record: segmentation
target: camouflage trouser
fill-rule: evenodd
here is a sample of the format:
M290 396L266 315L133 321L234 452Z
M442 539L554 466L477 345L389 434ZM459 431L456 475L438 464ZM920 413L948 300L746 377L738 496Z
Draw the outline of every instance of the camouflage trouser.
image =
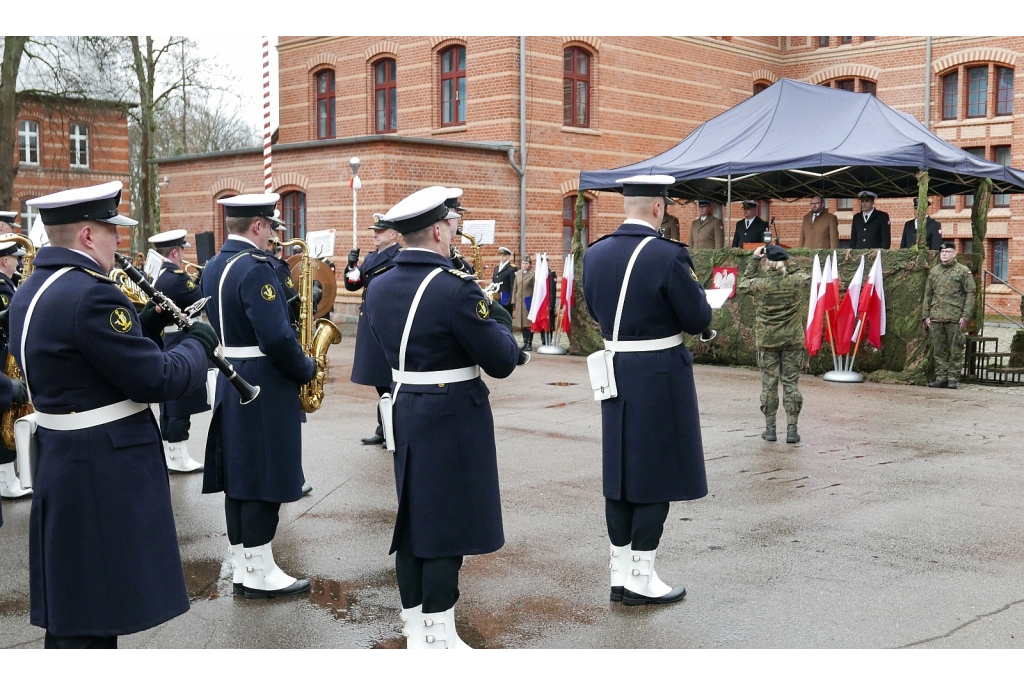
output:
M930 330L933 346L935 373L936 380L946 380L958 382L964 361L965 334L960 328L958 322L940 322L932 321Z
M783 402L788 424L796 425L802 404L802 396L798 389L799 376L804 363L805 351L801 348L792 350L766 349L758 349L758 361L761 372L762 387L760 399L761 409L765 416L767 425L775 426L779 402L778 387L781 380L783 391Z

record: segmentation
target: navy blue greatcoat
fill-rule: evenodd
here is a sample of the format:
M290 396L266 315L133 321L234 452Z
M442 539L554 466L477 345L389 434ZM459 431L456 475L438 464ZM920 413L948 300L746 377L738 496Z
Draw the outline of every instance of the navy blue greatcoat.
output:
M488 401L489 389L479 377L469 381L428 385L402 384L394 403L396 485L400 511L398 521L407 511L414 555L423 559L490 553L504 544L492 413ZM417 288L435 267L446 269L432 280L424 292L408 339L405 371L442 371L477 365L491 377L507 378L515 368L520 351L509 329L489 318L481 287L450 272L451 260L434 252L406 249L395 256L395 267L377 277L366 298L368 323L392 368L399 368L399 349L405 323ZM394 552L401 532L397 525L390 552Z
M293 297L297 294L296 287L291 275L291 269L286 261L274 254L267 252L268 261L272 266L280 284L285 302L290 304L287 306L290 322L295 325L296 317L297 305L291 305Z
M2 374L0 374L0 412L6 411L9 407L13 399L13 387L9 378ZM3 524L2 510L0 510L0 528Z
M0 312L7 309L15 292L15 286L13 282L6 274L0 273ZM16 456L15 452L0 444L0 464L10 463L15 461ZM0 370L6 362L8 352L8 348L5 344L0 344ZM10 383L6 381L5 385L10 389ZM8 401L5 407L9 406L10 400Z
M203 294L212 298L205 309L224 346L243 347L257 346L266 356L247 359L229 358L236 371L251 384L260 386L261 393L249 404L241 405L237 391L219 373L216 396L207 444L203 493L222 492L235 499L289 502L299 500L304 479L301 466L301 422L303 415L298 393L299 387L313 378L316 364L305 355L289 322L286 303L277 277L265 254L248 241L229 239L205 267L202 282ZM232 259L236 262L222 281L222 275Z
M614 360L618 397L601 402L603 431L603 479L605 498L636 503L653 503L695 499L707 495L707 487L691 353L682 345L659 351L615 353ZM658 237L643 249L634 265L621 318L619 341L665 338L680 333L699 334L711 323L712 312L701 286L693 274L690 253L679 243ZM643 238L659 235L653 228L635 223L624 223L616 231L592 244L586 252L583 271L583 290L588 311L599 322L604 339L612 339L616 308L628 261Z
M169 298L182 310L193 304L202 297L202 292L191 277L169 260L165 260L161 266L161 270L154 284L155 288ZM207 399L205 385L178 400L161 404L160 408L162 415L182 417L200 413L210 409ZM164 350L171 350L185 338L184 332L179 331L164 334Z
M128 634L151 628L187 611L189 607L179 553L160 433L152 411L145 410L128 417L96 427L71 431L37 430L39 453L30 520L31 623L59 636ZM36 411L54 414L82 412L130 399L144 404L177 398L205 384L207 359L200 343L188 339L169 352L161 351L159 343L143 336L134 306L90 258L62 247L42 247L36 256L34 273L22 283L11 304L11 346L22 369L26 372ZM26 341L26 359L21 357L22 334L29 302L50 275L64 266L76 267L55 281L37 302Z
M370 283L377 276L390 268L401 248L397 243L381 251L375 250L366 256L360 268L360 279L354 283L344 278L346 290L353 291L363 288L362 300L360 307L351 381L358 384L380 387L390 386L391 380L391 368L380 345L371 333L366 314L367 304L367 294Z

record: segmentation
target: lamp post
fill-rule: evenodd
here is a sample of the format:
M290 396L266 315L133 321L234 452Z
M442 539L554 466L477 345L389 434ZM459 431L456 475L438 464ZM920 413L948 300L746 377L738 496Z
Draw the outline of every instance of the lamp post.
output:
M353 249L357 248L358 236L357 205L357 197L358 191L361 187L361 182L358 176L358 171L361 163L358 157L352 157L349 161L352 174L351 186L353 194L353 202L352 229Z

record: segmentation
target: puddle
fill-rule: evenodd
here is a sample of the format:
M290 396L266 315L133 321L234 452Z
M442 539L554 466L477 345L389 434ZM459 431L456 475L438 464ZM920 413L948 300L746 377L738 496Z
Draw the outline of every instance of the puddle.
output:
M227 561L228 570L225 570L225 561L220 559L216 560L208 559L197 559L183 562L186 587L190 602L205 600L217 599L221 594L220 582L223 574L229 581L231 577L230 560Z
M23 614L27 615L30 610L30 594L23 594L10 597L6 597L0 598L0 617L9 617Z
M574 386L578 385L578 383L572 382L567 382L562 381L558 382L551 382L547 383L547 385L563 387Z

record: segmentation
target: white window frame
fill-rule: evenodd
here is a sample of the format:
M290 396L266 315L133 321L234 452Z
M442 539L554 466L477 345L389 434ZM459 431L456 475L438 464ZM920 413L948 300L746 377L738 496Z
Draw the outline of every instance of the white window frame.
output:
M72 160L77 160L70 163L71 168L84 169L89 169L89 144L88 125L75 123L70 125L70 148ZM84 151L85 163L81 162L83 151L76 143L78 142L84 142Z
M19 163L32 166L39 166L41 153L40 148L39 123L31 120L18 120ZM23 136L26 142L25 148L26 156L30 158L34 147L36 160L22 159L22 147L21 143ZM32 126L36 127L34 131L27 130L23 131L22 127L25 123L27 129Z
M27 235L33 224L35 219L38 215L38 211L33 208L22 201L21 208L21 222L23 234Z

